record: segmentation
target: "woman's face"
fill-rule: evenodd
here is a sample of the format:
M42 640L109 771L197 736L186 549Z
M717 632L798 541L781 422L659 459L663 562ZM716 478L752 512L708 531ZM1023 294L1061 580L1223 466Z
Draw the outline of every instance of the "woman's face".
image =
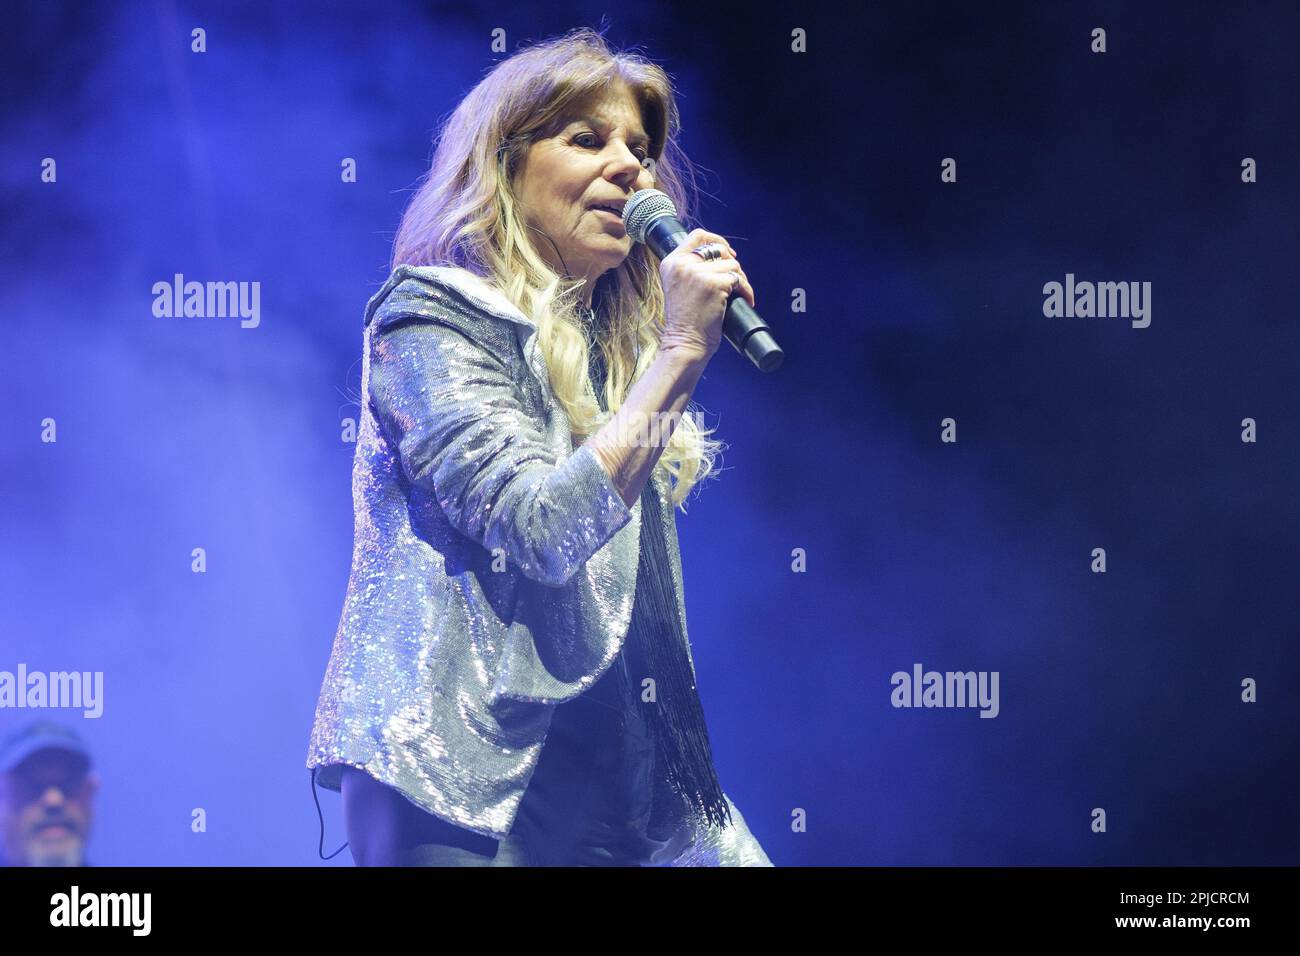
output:
M630 252L632 241L626 234L620 214L625 201L636 190L655 186L648 158L649 141L643 128L640 111L627 86L618 84L593 101L574 109L566 126L557 135L532 142L516 183L517 196L526 223L550 237L561 256L544 237L531 232L530 237L539 254L560 274L588 280L582 291L589 305L595 280L606 271L618 267ZM594 207L603 203L618 211L614 214Z

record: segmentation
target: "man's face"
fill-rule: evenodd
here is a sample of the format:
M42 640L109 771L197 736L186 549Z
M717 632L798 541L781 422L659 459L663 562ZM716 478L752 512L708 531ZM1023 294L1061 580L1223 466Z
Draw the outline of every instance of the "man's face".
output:
M562 275L588 279L587 295L601 273L619 266L631 251L632 240L626 234L620 215L623 204L635 190L654 187L653 160L647 161L649 145L639 108L627 86L618 84L590 102L576 106L559 134L532 142L515 186L525 220L551 238L563 260L558 262L550 242L533 232L530 238L536 250ZM614 214L594 209L596 203L613 203L619 212Z
M93 799L98 787L97 775L87 773L84 760L76 755L56 750L44 750L33 754L12 771L0 776L0 823L7 862L16 866L81 866L89 833Z

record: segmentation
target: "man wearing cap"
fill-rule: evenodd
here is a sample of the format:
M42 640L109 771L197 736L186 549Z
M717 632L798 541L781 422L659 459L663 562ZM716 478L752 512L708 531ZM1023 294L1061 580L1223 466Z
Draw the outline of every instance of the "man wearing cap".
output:
M89 866L84 853L100 778L91 768L91 757L82 739L72 730L55 723L43 721L23 727L0 744L0 866Z

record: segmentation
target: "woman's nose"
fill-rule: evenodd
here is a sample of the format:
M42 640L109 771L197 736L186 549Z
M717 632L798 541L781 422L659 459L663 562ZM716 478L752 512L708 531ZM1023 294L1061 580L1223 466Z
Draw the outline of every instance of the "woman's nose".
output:
M621 183L629 185L635 182L643 168L639 159L625 145L616 147L617 151L615 159L611 163L612 178Z

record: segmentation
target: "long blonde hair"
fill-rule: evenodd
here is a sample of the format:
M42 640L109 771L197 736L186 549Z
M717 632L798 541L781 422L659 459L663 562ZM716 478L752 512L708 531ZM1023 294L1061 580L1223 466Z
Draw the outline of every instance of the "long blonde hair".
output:
M691 221L695 188L693 167L676 143L680 122L670 78L660 67L633 52L613 53L599 32L584 27L525 48L496 65L457 106L437 135L431 164L404 213L394 244L392 265L456 265L486 279L534 321L553 392L567 414L575 441L583 441L617 412L631 386L654 361L663 326L664 298L656 257L638 242L622 264L597 280L591 303L605 319L600 330L590 329L579 313L581 281L560 276L535 252L512 185L533 140L556 134L568 117L568 108L600 93L615 81L625 83L640 107L654 165L655 186L673 199L683 224ZM714 470L715 455L726 446L702 426L697 410L688 406L657 463L672 479L672 501L683 509L690 489ZM589 348L601 348L607 373L604 413L600 410L588 376Z

